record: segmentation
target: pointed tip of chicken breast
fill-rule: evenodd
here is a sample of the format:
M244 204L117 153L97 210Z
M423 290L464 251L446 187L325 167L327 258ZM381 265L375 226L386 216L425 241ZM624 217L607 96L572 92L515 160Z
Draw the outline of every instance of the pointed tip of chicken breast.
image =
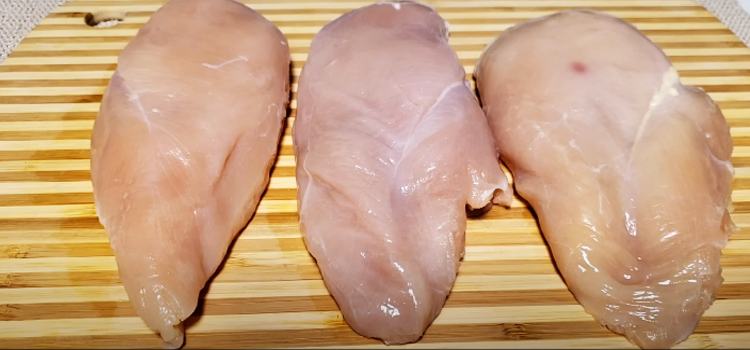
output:
M177 325L169 325L165 328L158 330L163 340L163 349L179 349L183 346L185 342L184 333L184 327L181 323Z

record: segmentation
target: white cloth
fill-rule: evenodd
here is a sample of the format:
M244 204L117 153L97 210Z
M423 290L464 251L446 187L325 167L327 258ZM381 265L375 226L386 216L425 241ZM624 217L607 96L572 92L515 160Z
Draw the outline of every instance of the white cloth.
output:
M0 0L0 65L12 51L31 30L54 9L69 0ZM738 1L749 1L747 0L695 0L710 11L742 40L746 45L750 46L750 15L743 10Z
M4 61L10 53L32 29L54 9L68 0L0 0L0 64Z

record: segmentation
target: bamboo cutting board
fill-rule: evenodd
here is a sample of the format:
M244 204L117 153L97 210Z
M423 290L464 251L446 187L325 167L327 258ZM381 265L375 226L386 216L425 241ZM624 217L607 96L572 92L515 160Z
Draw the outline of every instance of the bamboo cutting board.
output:
M0 67L0 348L83 347L160 348L161 342L135 314L120 283L113 254L95 213L89 171L89 138L103 92L115 68L119 52L164 0L74 0L53 11L20 45ZM735 142L734 221L743 230L733 235L723 257L725 283L695 333L677 348L742 348L750 344L750 185L750 50L711 14L690 0L466 0L429 1L451 24L451 42L469 74L486 43L512 24L575 6L604 10L632 22L668 53L686 84L702 86L719 104L731 126ZM215 277L195 315L187 321L187 348L270 347L380 347L382 343L355 335L344 323L300 237L296 207L296 188L290 128L286 130L268 191L249 227L240 235L221 272ZM466 258L444 310L420 342L407 348L634 348L623 338L601 327L579 306L556 273L533 216L518 200L510 210L496 207L484 217L468 221ZM294 64L294 88L312 38L319 28L347 11L371 2L350 0L244 0L276 24L289 38ZM95 28L84 24L86 14L116 10L127 12L122 22L110 28Z

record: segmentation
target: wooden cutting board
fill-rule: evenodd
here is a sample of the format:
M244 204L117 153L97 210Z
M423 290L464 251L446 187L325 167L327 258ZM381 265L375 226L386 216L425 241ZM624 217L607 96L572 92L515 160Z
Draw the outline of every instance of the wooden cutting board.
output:
M20 45L0 67L0 348L42 347L123 348L159 348L162 343L135 314L120 283L113 254L95 212L89 173L89 137L103 91L116 66L118 53L165 0L74 0L53 11ZM661 46L676 64L684 83L701 86L718 102L731 126L736 146L733 159L736 170L733 219L740 228L724 251L723 261L725 283L695 333L677 348L742 348L750 344L750 198L750 50L708 12L691 0L525 0L430 1L451 24L451 42L469 73L481 51L492 38L515 23L568 8L583 7L604 10L630 21ZM268 347L381 347L379 342L358 336L345 325L299 235L291 133L287 128L270 187L254 219L239 238L195 315L187 321L187 348ZM487 216L468 221L466 257L445 308L423 339L410 348L634 348L630 343L595 323L579 306L556 273L533 216L521 203L510 209L494 208ZM349 10L371 2L349 0L245 0L277 25L288 36L294 61L294 88L313 36L320 27ZM95 28L84 24L86 14L115 10L126 11L125 20L112 28Z

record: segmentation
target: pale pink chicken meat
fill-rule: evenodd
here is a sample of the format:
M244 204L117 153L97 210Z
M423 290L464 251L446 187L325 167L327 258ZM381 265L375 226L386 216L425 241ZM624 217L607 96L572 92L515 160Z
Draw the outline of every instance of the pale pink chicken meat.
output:
M298 110L293 132L295 154L297 159L298 203L302 230L308 250L316 260L328 289L337 302L346 321L360 335L380 339L387 344L399 344L417 341L440 312L453 284L463 254L467 204L472 208L482 208L492 203L510 204L511 191L497 159L497 152L487 122L475 97L465 80L465 72L447 41L447 24L431 7L413 2L390 2L370 5L346 14L324 27L313 40L309 56L299 81Z
M182 322L195 311L201 289L222 261L232 240L253 214L269 179L269 171L275 159L289 95L289 75L290 53L285 37L272 23L242 4L229 0L174 0L163 6L140 30L119 56L118 67L107 88L94 126L91 143L91 171L97 212L110 240L125 289L138 315L163 338L165 347L180 347L184 341Z
M633 26L617 18L596 11L566 11L516 26L499 36L482 54L475 73L483 105L503 160L513 173L516 191L530 203L536 213L559 270L576 298L599 322L642 348L669 348L686 339L696 327L702 314L712 303L722 280L720 261L721 250L735 228L730 218L733 169L730 161L733 145L728 125L718 107L702 90L681 85L678 75L663 52Z

